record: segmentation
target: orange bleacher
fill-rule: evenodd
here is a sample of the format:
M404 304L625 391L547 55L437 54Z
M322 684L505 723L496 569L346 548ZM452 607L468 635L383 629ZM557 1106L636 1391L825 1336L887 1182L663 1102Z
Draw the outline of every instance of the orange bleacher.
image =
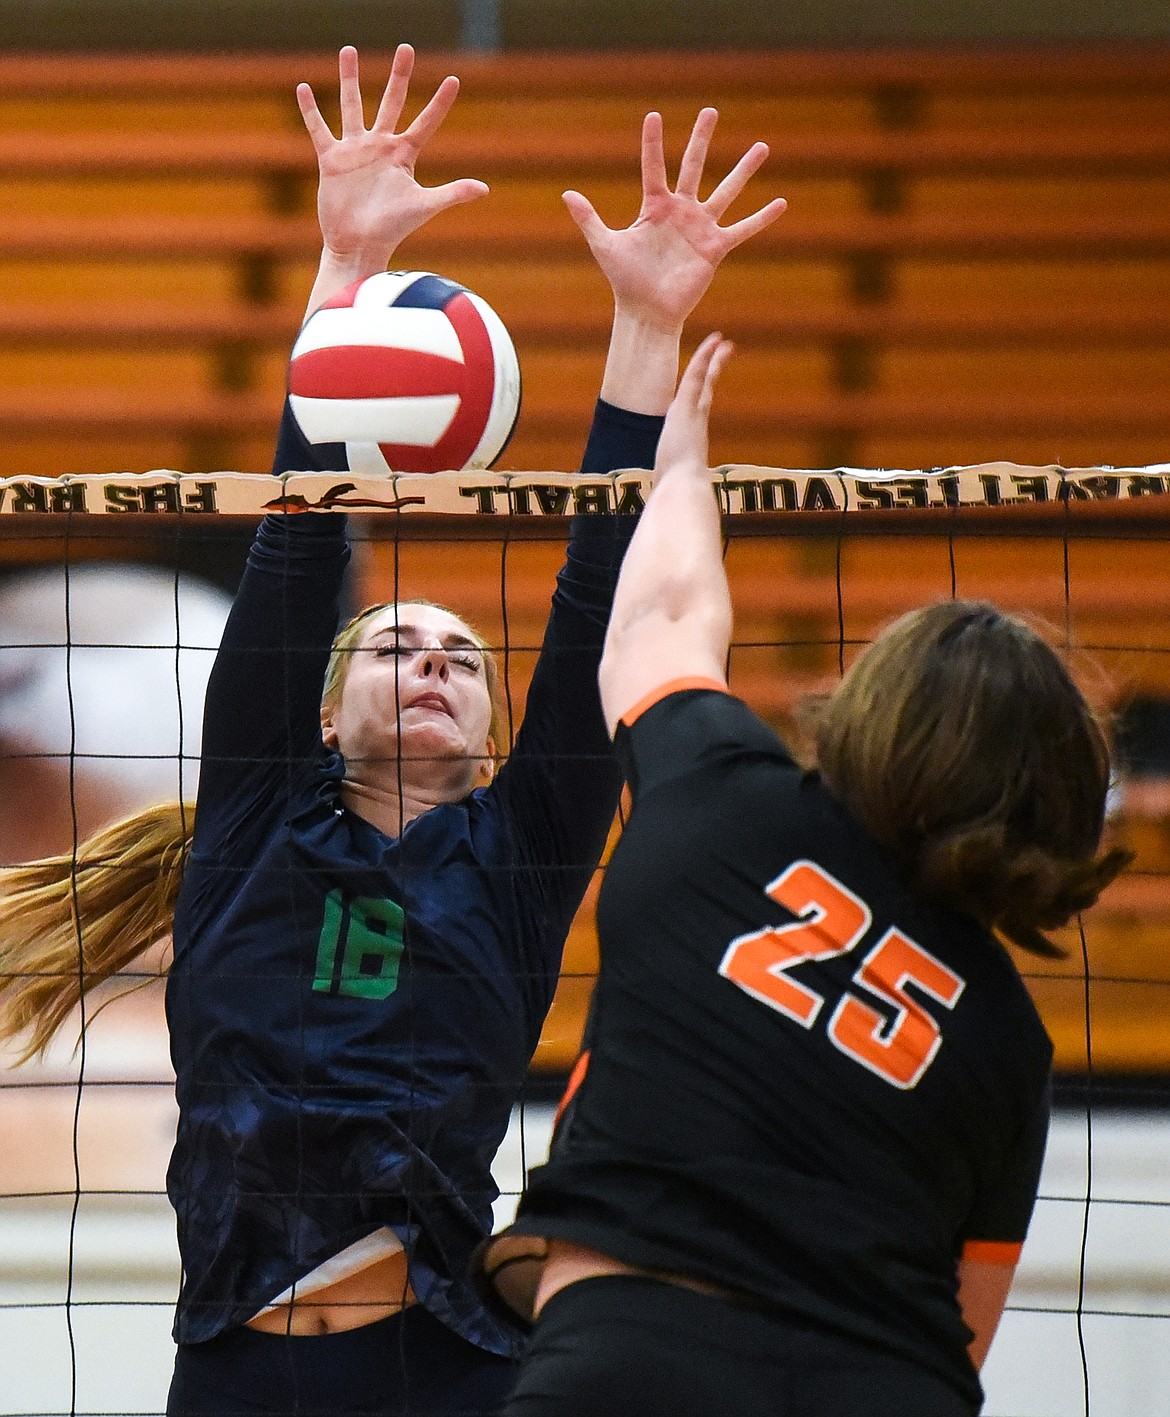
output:
M712 172L762 136L774 151L756 190L789 196L790 213L721 272L698 320L725 329L743 351L716 430L727 460L798 466L984 461L1147 462L1162 455L1170 408L1160 374L1170 333L1170 49L1114 49L862 54L441 56L420 61L417 95L453 66L465 78L461 100L424 162L427 181L474 172L492 183L491 198L448 214L402 247L402 261L465 280L495 304L516 335L527 379L524 421L507 461L521 469L572 466L600 369L608 321L608 295L558 197L570 182L587 190L610 221L629 221L637 209L637 130L645 107L660 106L675 153L701 103L722 108ZM293 101L294 81L305 76L327 97L336 79L332 55L269 58L15 57L0 59L0 409L8 434L6 464L78 471L157 465L260 468L316 249L313 158ZM365 65L371 89L387 62L371 55Z

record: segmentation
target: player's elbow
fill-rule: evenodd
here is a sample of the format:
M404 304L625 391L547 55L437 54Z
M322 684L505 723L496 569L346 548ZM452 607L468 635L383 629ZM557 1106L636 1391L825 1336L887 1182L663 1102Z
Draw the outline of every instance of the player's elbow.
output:
M709 627L716 631L725 624L729 635L732 610L728 589L720 567L718 576L696 574L694 566L678 564L661 575L643 593L617 605L611 624L611 637L631 637L663 630L672 631L681 626Z
M626 697L625 691L631 683L659 684L675 678L722 676L731 639L732 617L730 601L725 598L669 610L660 603L644 614L611 625L598 671L603 706Z

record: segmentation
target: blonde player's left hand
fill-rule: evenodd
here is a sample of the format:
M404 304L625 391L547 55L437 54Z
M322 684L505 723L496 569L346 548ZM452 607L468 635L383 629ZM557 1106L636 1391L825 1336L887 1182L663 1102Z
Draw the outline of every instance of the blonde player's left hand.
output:
M642 199L639 214L631 226L620 230L607 227L586 197L575 191L566 191L562 197L612 288L618 309L654 324L679 328L707 289L720 263L730 251L774 222L787 207L783 198L776 198L740 220L723 227L720 222L768 156L769 148L761 141L751 146L704 201L698 197L707 156L718 118L717 109L707 107L698 114L682 159L675 188L670 189L664 154L662 116L655 111L645 115L641 148Z

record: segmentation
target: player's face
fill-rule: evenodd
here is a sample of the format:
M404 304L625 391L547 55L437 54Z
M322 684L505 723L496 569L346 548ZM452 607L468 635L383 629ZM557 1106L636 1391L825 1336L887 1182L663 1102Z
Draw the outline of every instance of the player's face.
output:
M445 777L456 764L466 764L469 788L490 777L492 703L482 650L468 626L449 612L433 606L407 603L388 607L372 617L348 663L338 704L323 720L325 742L338 748L351 771L359 764L396 761L400 751L412 774L426 771L429 762Z

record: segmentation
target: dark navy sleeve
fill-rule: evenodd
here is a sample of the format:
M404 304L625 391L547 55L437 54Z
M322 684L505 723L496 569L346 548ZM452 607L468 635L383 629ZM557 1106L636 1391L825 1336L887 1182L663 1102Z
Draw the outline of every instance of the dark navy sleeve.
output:
M200 781L197 803L195 849L202 852L237 849L247 806L277 799L291 772L320 752L320 699L332 641L336 631L343 573L349 556L344 515L333 513L271 514L259 525L209 679L205 702ZM274 471L319 467L331 449L308 449L286 406L281 425Z
M761 754L789 763L790 755L777 735L742 701L727 691L686 680L665 684L658 697L637 706L618 725L614 746L630 787L634 804L660 784L717 763L739 759L745 754Z
M653 467L659 438L664 421L662 417L626 411L598 398L593 421L582 460L581 473L601 474L627 468L648 469ZM632 523L628 531L632 536Z
M521 860L539 874L543 906L537 931L538 967L547 983L546 1007L559 969L565 935L603 850L620 794L620 776L602 716L597 680L600 658L620 564L637 520L634 516L594 515L572 517L565 564L558 575L549 620L528 695L524 719L511 754L491 791L504 801ZM599 399L581 470L596 474L624 468L651 468L663 419L618 409Z

